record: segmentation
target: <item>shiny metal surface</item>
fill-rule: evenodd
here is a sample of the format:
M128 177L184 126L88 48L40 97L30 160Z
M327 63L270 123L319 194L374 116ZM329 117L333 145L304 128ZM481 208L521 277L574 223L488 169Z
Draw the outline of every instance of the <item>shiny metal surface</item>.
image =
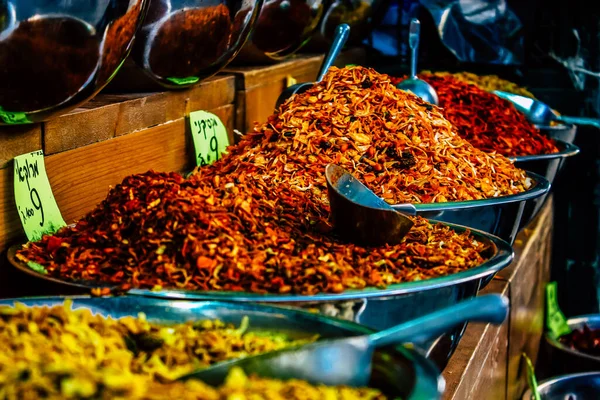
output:
M347 171L334 164L328 164L325 172L327 183L328 195L333 223L338 235L354 243L376 246L400 243L414 225L413 220L402 212L397 211L390 205L380 198ZM416 215L416 210L413 205L408 204L411 209L410 215Z
M420 23L418 19L413 18L410 23L409 32L409 46L411 50L411 64L410 77L400 82L395 86L399 89L411 92L425 101L437 105L439 104L439 100L434 88L425 81L418 78L417 75L417 69L418 49L420 37Z
M538 155L514 157L515 165L519 168L542 175L552 184L557 175L562 169L567 158L577 155L580 151L578 147L571 143L556 140L559 151L558 153ZM531 220L535 218L547 199L549 192L539 198L534 202L528 202L525 207L524 214L529 217L521 221L519 230L524 228Z
M238 53L251 33L264 0L149 0L150 4L147 16L143 23L134 45L132 56L137 65L142 68L147 75L162 86L175 89L189 87L214 74L227 65Z
M502 98L513 103L518 110L525 114L525 115L529 121L535 124L548 126L553 121L576 125L589 125L600 129L600 119L581 117L574 117L561 115L554 112L551 107L536 99L507 92L499 91L495 90L493 93Z
M234 61L235 64L259 64L270 63L287 58L295 53L308 42L317 28L324 11L324 0L266 0L258 18L251 36Z
M295 378L305 380L312 383L323 383L327 385L340 385L358 387L367 386L371 377L373 353L376 349L388 346L396 346L406 343L420 343L434 338L458 325L468 321L501 324L508 316L508 298L492 293L456 304L380 332L352 337L322 340L296 348L291 348L250 357L218 363L200 371L195 372L183 378L193 377L215 386L224 383L230 369L234 367L242 368L246 372L285 380Z
M316 82L320 82L322 80L329 69L334 63L347 41L350 34L350 27L346 24L341 24L336 29L334 39L328 52L324 58L317 77ZM312 82L305 82L303 83L293 85L287 88L281 93L276 101L275 108L277 109L288 99L295 94L304 93L312 87L314 83Z
M439 203L414 204L418 215L429 219L433 219L453 224L457 224L471 227L475 229L490 233L501 238L512 245L520 229L532 220L534 211L539 210L551 185L544 177L531 172L527 172L529 178L531 178L534 184L528 191L514 195L471 201Z
M559 373L565 373L584 372L594 370L600 371L600 357L590 355L568 347L564 345L548 334L545 334L545 341L549 348L556 366ZM571 329L582 329L585 324L590 328L595 329L600 329L600 314L589 314L568 319L567 323Z
M569 143L574 143L577 131L577 125L569 125L561 124L559 125L543 126L535 125L542 133L548 136L553 139L558 140Z
M538 387L538 392L541 396L541 400L591 400L600 398L600 372L589 372L585 373L565 375L541 382ZM533 400L534 398L530 390L526 390L528 391L523 395L522 400Z
M126 296L122 297L102 298L73 297L73 308L85 308L102 315L117 318L145 313L149 321L160 323L178 323L195 320L216 319L239 325L243 317L247 316L250 322L249 331L276 331L285 333L292 337L304 337L317 333L323 338L328 339L362 335L373 333L369 329L349 322L327 318L319 315L300 311L238 303L162 300L152 298ZM444 389L445 382L432 362L426 359L418 348L399 347L393 348L387 347L376 351L374 356L373 373L369 386L381 389L389 397L400 397L408 400L439 399ZM13 304L18 301L29 306L49 306L63 304L64 298L59 297L0 300L0 304Z
M91 0L87 1L1 0L0 5L0 102L0 125L22 124L43 121L72 109L92 97L110 81L130 51L133 39L147 8L147 0Z

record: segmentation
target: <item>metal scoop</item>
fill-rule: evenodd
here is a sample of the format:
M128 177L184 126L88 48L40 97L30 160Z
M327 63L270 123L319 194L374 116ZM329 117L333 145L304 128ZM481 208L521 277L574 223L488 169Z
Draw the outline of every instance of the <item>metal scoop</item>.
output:
M348 24L339 24L336 29L334 39L329 50L322 63L316 82L320 82L322 80L329 69L333 64L347 41L350 33L350 28ZM275 108L277 109L289 98L293 95L305 92L313 86L315 82L305 82L290 86L283 91L277 99Z
M432 104L438 105L439 101L437 94L431 85L417 77L417 67L418 49L420 37L420 23L418 19L412 19L410 24L409 33L409 44L411 51L411 77L397 84L396 87L402 90L409 91L426 101Z
M368 386L371 374L373 352L376 348L405 343L423 343L444 333L456 326L468 321L485 322L500 324L505 320L508 312L508 300L501 295L494 294L477 297L451 306L374 334L345 338L324 340L303 346L216 364L211 367L185 376L180 379L198 379L215 386L221 385L232 367L241 367L246 373L285 380L293 378L328 385Z
M592 118L563 116L555 114L551 108L547 104L532 98L511 93L502 91L493 91L493 93L502 98L513 103L516 108L525 115L530 122L536 125L545 126L549 126L551 122L555 121L567 124L582 125L589 125L600 129L600 120Z
M340 236L351 242L363 245L379 246L385 244L399 244L413 226L413 221L407 216L393 208L345 170L334 164L328 164L325 171L328 189L328 194L334 227ZM416 216L416 208L410 204L398 206L403 212Z

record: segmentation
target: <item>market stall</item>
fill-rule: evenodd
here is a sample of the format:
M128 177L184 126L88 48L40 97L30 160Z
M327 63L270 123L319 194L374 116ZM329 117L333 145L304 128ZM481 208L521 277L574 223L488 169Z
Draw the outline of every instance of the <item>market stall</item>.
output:
M141 0L89 15L74 7L67 24L89 25L84 46L105 49L83 83L62 72L77 87L66 94L47 88L43 105L8 96L27 89L10 82L16 72L2 69L9 87L0 91L5 101L0 108L0 253L0 341L9 345L0 352L0 398L251 398L290 398L517 399L534 381L526 363L546 358L544 333L560 309L550 300L555 201L552 189L566 162L581 151L574 143L575 126L556 120L546 126L534 123L526 109L496 91L535 97L520 86L497 77L438 71L417 74L436 93L434 105L402 87L412 75L379 73L359 39L368 36L385 2L374 2L347 9L334 2L237 2L207 6L184 0L171 5ZM45 15L41 5L11 5L18 34L40 41L37 31L25 32L32 10ZM18 37L0 36L0 62L14 56ZM80 44L56 39L70 58ZM295 54L313 37L309 50L322 49L324 54ZM287 98L280 97L297 83L311 83ZM44 58L68 56L41 51ZM113 49L115 30L122 34Z

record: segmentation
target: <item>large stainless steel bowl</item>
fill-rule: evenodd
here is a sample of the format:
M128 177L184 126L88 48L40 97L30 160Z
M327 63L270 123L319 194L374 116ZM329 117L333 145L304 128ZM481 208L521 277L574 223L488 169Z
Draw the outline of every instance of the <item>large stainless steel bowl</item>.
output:
M191 86L216 73L230 62L240 50L251 33L264 0L216 0L207 2L203 0L149 0L150 4L147 16L134 45L132 56L137 65L155 82L167 88L183 88Z
M93 96L109 82L128 54L134 37L146 10L147 0L94 0L84 1L10 0L0 0L0 90L0 125L21 124L41 121L70 110Z
M319 315L300 311L254 305L250 304L200 301L196 302L169 300L161 300L153 298L127 296L112 298L99 298L73 297L73 308L85 308L104 316L116 318L127 316L135 316L140 312L145 313L149 321L160 323L180 323L193 320L216 319L239 325L243 317L249 317L249 331L275 331L285 333L292 337L305 337L317 334L324 338L355 336L372 332L368 328L349 322L327 318ZM425 358L420 350L412 347L385 348L377 350L374 356L373 376L369 386L380 389L390 398L400 398L408 400L433 400L441 398L445 383L434 364ZM64 303L65 297L47 297L45 298L34 298L2 300L0 304L13 304L18 301L29 306L52 306Z
M544 177L531 172L526 172L533 182L532 187L525 192L514 195L478 200L457 202L414 204L418 215L430 219L467 226L495 235L512 244L521 228L531 221L535 212L541 208L551 185Z
M600 371L600 357L591 355L569 348L556 339L547 334L545 334L545 341L548 346L552 361L553 368L552 372L558 374L563 374L579 372ZM600 329L600 314L591 314L568 319L567 323L571 329L582 329L586 325L592 329Z
M542 400L591 400L600 398L600 372L590 372L586 373L561 376L541 382L538 387L538 392ZM522 400L533 400L534 398L530 390L526 390L528 391L523 395Z
M556 176L563 166L567 158L577 155L580 151L579 147L571 143L560 140L556 140L559 151L555 153L547 154L512 157L517 167L543 176L552 184Z
M577 125L559 124L560 125L544 126L536 126L542 133L554 139L569 143L573 143L576 137L577 129Z
M248 41L234 62L238 64L257 64L272 63L286 58L295 53L308 42L317 28L324 12L324 0L266 0L258 18L253 32Z

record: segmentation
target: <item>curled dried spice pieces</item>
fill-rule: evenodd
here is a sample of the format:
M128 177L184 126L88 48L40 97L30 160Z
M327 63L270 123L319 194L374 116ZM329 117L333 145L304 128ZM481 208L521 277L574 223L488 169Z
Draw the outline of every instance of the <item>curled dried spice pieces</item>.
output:
M532 185L524 171L518 169L505 157L479 150L458 135L453 125L444 118L440 109L407 92L396 89L389 76L362 67L342 68L331 68L323 81L315 85L307 92L290 98L265 124L258 126L237 145L228 149L230 155L211 168L198 170L198 174L208 178L214 174L234 174L242 170L263 177L273 187L284 181L301 190L309 190L326 203L327 197L324 169L328 163L336 163L352 173L378 195L390 203L428 203L471 200L510 195L525 191Z
M400 245L367 248L339 241L331 232L328 207L312 190L303 190L282 182L275 188L260 176L240 171L234 174L214 174L210 177L198 175L187 180L175 173L148 173L130 176L114 188L99 206L73 227L63 228L53 236L44 236L41 241L27 244L18 253L19 259L40 264L52 275L75 281L82 280L113 283L122 287L161 288L306 294L342 292L347 289L361 289L367 287L384 287L391 284L431 278L459 272L482 264L495 251L489 245L478 241L469 232L459 233L441 224L433 224L422 218L415 218L415 225Z
M518 156L548 154L558 152L555 141L541 134L537 128L526 119L525 115L518 111L510 102L482 89L475 85L465 82L450 75L420 74L419 76L433 86L439 96L439 104L446 119L456 127L458 134L479 149L488 152L495 152L507 156ZM394 82L400 82L403 78L394 78Z

